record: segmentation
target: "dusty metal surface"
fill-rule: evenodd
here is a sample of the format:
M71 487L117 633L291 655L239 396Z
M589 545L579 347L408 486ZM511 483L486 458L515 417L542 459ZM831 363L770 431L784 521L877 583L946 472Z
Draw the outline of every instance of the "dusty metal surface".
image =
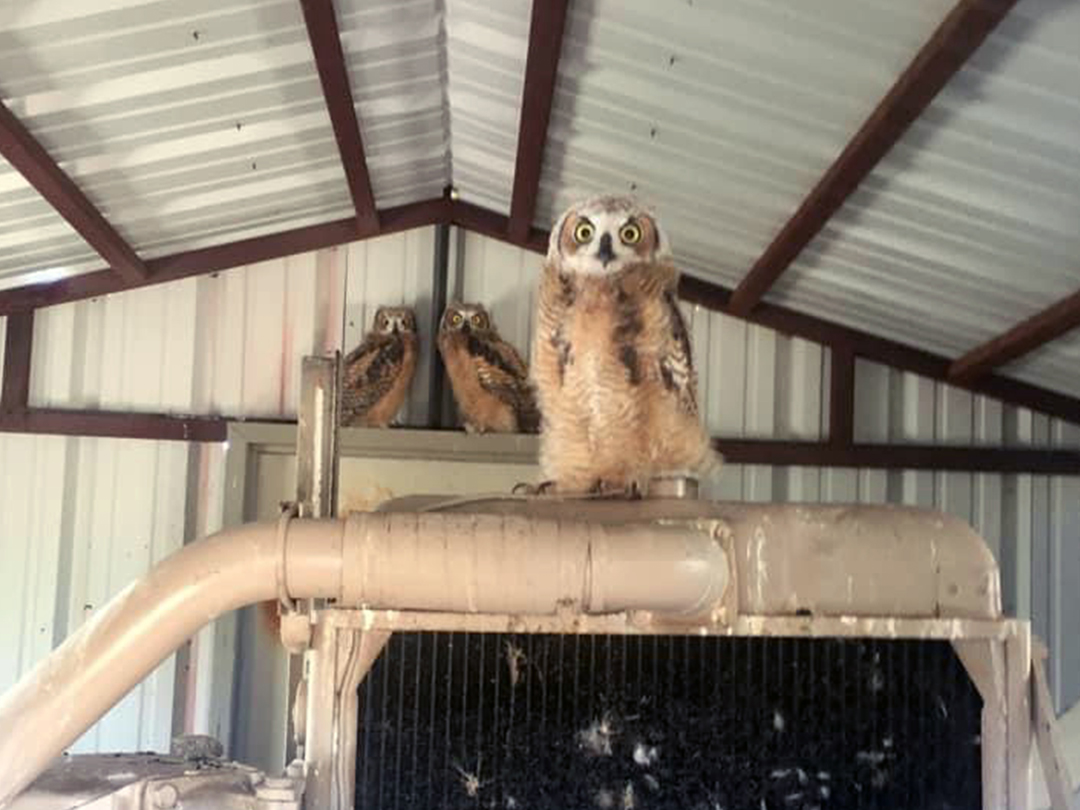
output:
M344 572L341 605L397 606L419 610L455 610L462 613L554 613L561 609L584 613L607 613L636 609L689 617L709 616L722 600L730 582L729 562L709 521L665 524L600 524L505 515L486 515L355 513L346 521Z
M939 512L895 506L837 506L782 504L711 503L686 499L642 500L533 498L493 495L449 500L419 496L387 502L383 511L432 511L480 514L511 514L615 524L643 521L717 520L719 535L728 539L735 569L739 613L763 615L845 615L905 617L945 617L995 619L1001 616L1000 580L996 562L983 540L964 522Z
M83 810L235 810L298 810L306 789L303 767L293 765L282 777L269 777L256 769L214 757L192 756L163 756L152 754L112 754L63 757L41 776L9 806L9 810L70 810L77 807Z
M351 810L354 804L358 687L389 639L390 633L361 630L331 621L319 621L313 648L306 654L306 674L303 708L306 718L299 744L303 749L309 777L308 807L323 810Z

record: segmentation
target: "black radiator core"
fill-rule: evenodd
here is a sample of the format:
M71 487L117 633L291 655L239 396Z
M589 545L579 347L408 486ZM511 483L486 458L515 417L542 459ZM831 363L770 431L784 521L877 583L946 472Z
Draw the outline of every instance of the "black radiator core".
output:
M365 810L471 808L587 810L654 808L716 810L901 808L919 810L981 807L980 698L947 642L865 640L415 633L394 635L361 687L356 806Z

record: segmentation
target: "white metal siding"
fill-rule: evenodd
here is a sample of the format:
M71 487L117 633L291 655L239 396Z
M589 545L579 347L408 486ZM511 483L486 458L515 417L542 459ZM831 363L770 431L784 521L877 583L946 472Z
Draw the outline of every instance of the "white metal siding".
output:
M189 447L178 443L8 435L0 434L0 586L0 609L7 618L0 630L0 693L9 686L128 583L183 544ZM105 750L169 750L175 662L171 657L94 727L71 750L78 752Z
M296 414L300 361L305 354L353 349L369 326L377 304L416 303L421 329L427 330L430 317L434 228L427 228L215 274L41 310L36 314L30 402L43 406L142 410L257 417L290 417ZM416 401L426 401L430 354L425 346L414 384ZM405 413L412 423L421 424L427 415L423 408Z

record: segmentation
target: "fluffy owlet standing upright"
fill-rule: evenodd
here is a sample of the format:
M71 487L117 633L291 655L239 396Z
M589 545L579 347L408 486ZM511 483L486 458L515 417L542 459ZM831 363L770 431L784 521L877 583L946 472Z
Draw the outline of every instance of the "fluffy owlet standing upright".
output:
M539 291L537 330L533 345L533 374L545 427L541 440L541 464L545 478L561 492L643 490L650 479L667 475L698 475L717 462L700 420L689 336L675 298L679 274L671 258L668 240L656 220L631 197L598 197L568 209L552 231Z
M500 337L487 311L479 304L452 303L447 307L440 324L438 345L465 428L470 432L535 433L539 426L539 416L526 365L514 347Z
M360 345L345 358L342 391L341 422L343 426L387 427L403 404L415 371L418 351L418 338L415 313L410 307L380 307L376 312L372 330L367 333Z

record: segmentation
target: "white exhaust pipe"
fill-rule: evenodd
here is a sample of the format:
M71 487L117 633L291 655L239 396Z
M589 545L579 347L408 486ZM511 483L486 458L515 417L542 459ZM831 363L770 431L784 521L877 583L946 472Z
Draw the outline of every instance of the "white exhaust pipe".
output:
M619 526L495 515L354 513L348 520L294 520L243 526L186 546L120 593L0 699L0 808L4 807L144 677L202 627L227 611L276 598L337 600L344 605L388 609L496 613L551 614L564 607L587 613L608 613L634 609L689 616L708 615L721 600L730 579L725 553L708 533L686 525L635 524Z

